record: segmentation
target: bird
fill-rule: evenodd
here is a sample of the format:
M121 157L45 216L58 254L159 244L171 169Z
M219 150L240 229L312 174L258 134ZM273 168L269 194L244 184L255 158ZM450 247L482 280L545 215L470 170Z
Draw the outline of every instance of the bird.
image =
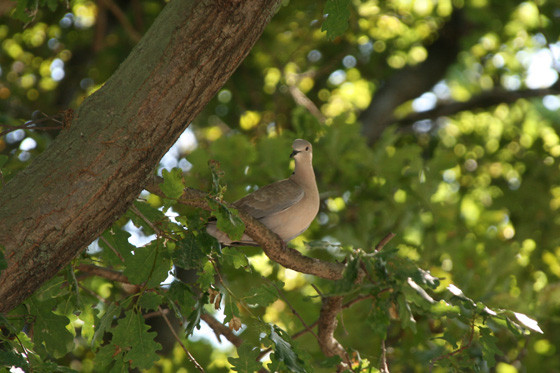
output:
M262 187L233 203L233 207L254 217L274 232L286 243L304 232L315 218L319 210L320 201L318 189L312 163L312 143L302 139L295 139L292 145L293 152L289 156L295 160L295 167L293 173L287 178ZM217 229L216 222L212 220L207 226L207 233L214 237L224 246L259 246L252 238L245 234L238 241L233 241L223 232Z

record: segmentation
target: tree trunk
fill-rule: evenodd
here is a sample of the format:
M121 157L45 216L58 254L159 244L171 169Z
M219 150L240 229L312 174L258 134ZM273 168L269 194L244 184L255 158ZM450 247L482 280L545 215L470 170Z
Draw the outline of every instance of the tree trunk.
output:
M279 0L175 0L166 6L153 25L129 56L101 89L87 99L76 112L69 128L62 131L50 148L36 158L29 167L15 176L0 192L0 240L9 267L0 274L0 312L7 312L15 307L55 274L117 219L138 195L160 159L233 72L249 52L278 6Z

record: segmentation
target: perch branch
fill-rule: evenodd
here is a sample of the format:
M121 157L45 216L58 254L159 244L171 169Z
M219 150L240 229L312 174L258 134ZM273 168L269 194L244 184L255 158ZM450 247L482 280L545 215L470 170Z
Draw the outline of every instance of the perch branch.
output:
M345 265L340 263L331 262L327 262L305 256L296 250L285 246L285 244L278 235L271 231L262 223L243 211L239 211L239 216L246 225L245 233L261 246L266 255L273 261L278 263L283 266L298 272L317 276L325 279L336 280L341 279ZM182 198L176 199L179 203L207 210L211 210L207 200L207 194L192 188L185 188ZM146 190L161 197L166 198L161 191L155 182L146 185Z

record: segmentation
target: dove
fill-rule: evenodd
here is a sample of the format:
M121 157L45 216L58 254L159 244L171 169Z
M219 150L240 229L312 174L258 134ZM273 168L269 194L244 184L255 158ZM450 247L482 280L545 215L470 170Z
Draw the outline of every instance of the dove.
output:
M283 241L287 242L298 236L307 229L318 213L320 200L312 163L312 144L302 139L296 139L292 145L293 152L289 156L295 160L295 169L290 177L265 186L233 203L233 207L249 214L261 222L280 237ZM208 223L207 232L218 240L224 246L259 246L252 238L244 234L240 240L234 242L223 232L217 229L216 221Z

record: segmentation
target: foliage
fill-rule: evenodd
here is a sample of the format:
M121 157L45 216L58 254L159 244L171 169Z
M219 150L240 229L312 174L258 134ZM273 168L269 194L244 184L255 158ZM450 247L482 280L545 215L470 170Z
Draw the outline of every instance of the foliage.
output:
M560 26L553 1L361 1L285 2L246 61L184 135L195 140L179 142L162 161L160 195L145 192L90 248L10 314L0 315L0 364L36 371L122 371L136 368L151 371L195 370L195 360L208 371L334 371L343 359L324 356L313 333L325 297L344 297L335 337L348 353L352 371L375 371L384 355L391 371L527 371L560 371L560 362L553 358L560 345L559 305L560 269L558 230L560 137L558 133L560 98L554 90L528 98L522 92L551 86L558 77L551 60L557 55ZM10 18L2 15L0 67L0 131L10 131L0 138L0 183L6 183L49 146L59 131L42 131L32 126L57 126L58 112L76 107L112 74L135 42L131 27L142 34L164 5L158 1L121 3L128 23L92 1L78 0L66 3L19 1ZM289 244L308 256L347 264L342 280L336 282L296 273L268 260L259 248L222 248L203 228L211 216L232 239L243 234L244 222L226 204L261 186L289 175L289 143L298 136L314 143L314 161L322 202L320 213L306 232ZM445 56L452 61L446 70L432 72L439 82L415 100L405 99L393 108L395 125L386 129L375 142L365 136L362 114L389 84L404 90L415 81L392 79L408 69L418 69L435 53L438 40L455 37L460 52ZM495 90L523 98L474 107L441 116L436 113L410 125L400 119L451 102L462 103ZM186 186L207 191L212 212L195 209L179 202ZM227 328L214 333L238 346L211 344L201 337L206 318L215 315ZM465 20L459 34L444 34L441 30L458 15ZM190 357L173 337L165 338L172 324ZM397 237L379 249L377 244L391 231ZM7 264L0 246L0 272Z

